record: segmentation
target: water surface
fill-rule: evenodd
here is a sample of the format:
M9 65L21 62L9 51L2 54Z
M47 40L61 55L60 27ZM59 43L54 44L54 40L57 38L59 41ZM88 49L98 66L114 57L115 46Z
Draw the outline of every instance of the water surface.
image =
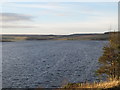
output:
M3 63L2 66L3 74L2 78L3 88L33 88L44 87L48 88L53 87L58 87L67 82L74 83L83 82L87 80L88 81L92 81L96 80L96 76L95 76L94 72L99 65L98 63L98 59L102 54L102 47L108 42L106 41L49 41L45 40L47 41L31 41L11 42L3 42L2 51L3 54L2 59Z

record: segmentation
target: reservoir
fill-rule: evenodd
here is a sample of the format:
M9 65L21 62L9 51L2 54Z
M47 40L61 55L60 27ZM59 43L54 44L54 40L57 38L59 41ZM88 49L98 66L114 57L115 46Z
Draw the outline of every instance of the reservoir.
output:
M2 45L2 82L3 88L54 88L59 87L67 83L75 83L84 82L86 81L91 82L97 79L96 74L95 76L95 71L99 66L98 62L98 58L102 55L103 51L102 48L109 42L107 41L86 41L88 40L82 41L74 41L70 40L72 41L53 40L55 41L43 40L39 41L35 40L37 41L29 41L9 42L3 42Z

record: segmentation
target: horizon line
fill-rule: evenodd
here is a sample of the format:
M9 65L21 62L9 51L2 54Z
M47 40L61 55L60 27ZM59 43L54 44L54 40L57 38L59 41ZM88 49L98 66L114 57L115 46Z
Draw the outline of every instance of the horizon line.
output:
M107 32L108 32L110 31L106 31L104 32L93 32L81 33L76 33L64 34L51 34L53 33L48 34L36 33L0 33L0 35L66 35L79 34L103 34Z

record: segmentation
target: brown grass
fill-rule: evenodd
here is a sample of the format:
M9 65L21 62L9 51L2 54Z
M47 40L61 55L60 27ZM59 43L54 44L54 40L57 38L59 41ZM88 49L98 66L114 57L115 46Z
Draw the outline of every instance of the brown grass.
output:
M77 83L65 85L64 88L68 89L69 87L69 89L72 88L96 88L100 89L98 88L102 89L115 88L119 88L120 90L120 80L111 80L107 81L101 82L103 81L99 82L89 83Z

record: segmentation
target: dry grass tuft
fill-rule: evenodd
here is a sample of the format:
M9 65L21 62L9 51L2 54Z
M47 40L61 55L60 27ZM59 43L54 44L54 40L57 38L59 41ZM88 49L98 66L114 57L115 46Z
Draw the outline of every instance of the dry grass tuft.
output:
M99 82L89 83L77 83L69 84L63 87L67 89L68 88L99 88L103 89L114 88L120 88L120 80L111 80L107 81L101 82L103 81Z

